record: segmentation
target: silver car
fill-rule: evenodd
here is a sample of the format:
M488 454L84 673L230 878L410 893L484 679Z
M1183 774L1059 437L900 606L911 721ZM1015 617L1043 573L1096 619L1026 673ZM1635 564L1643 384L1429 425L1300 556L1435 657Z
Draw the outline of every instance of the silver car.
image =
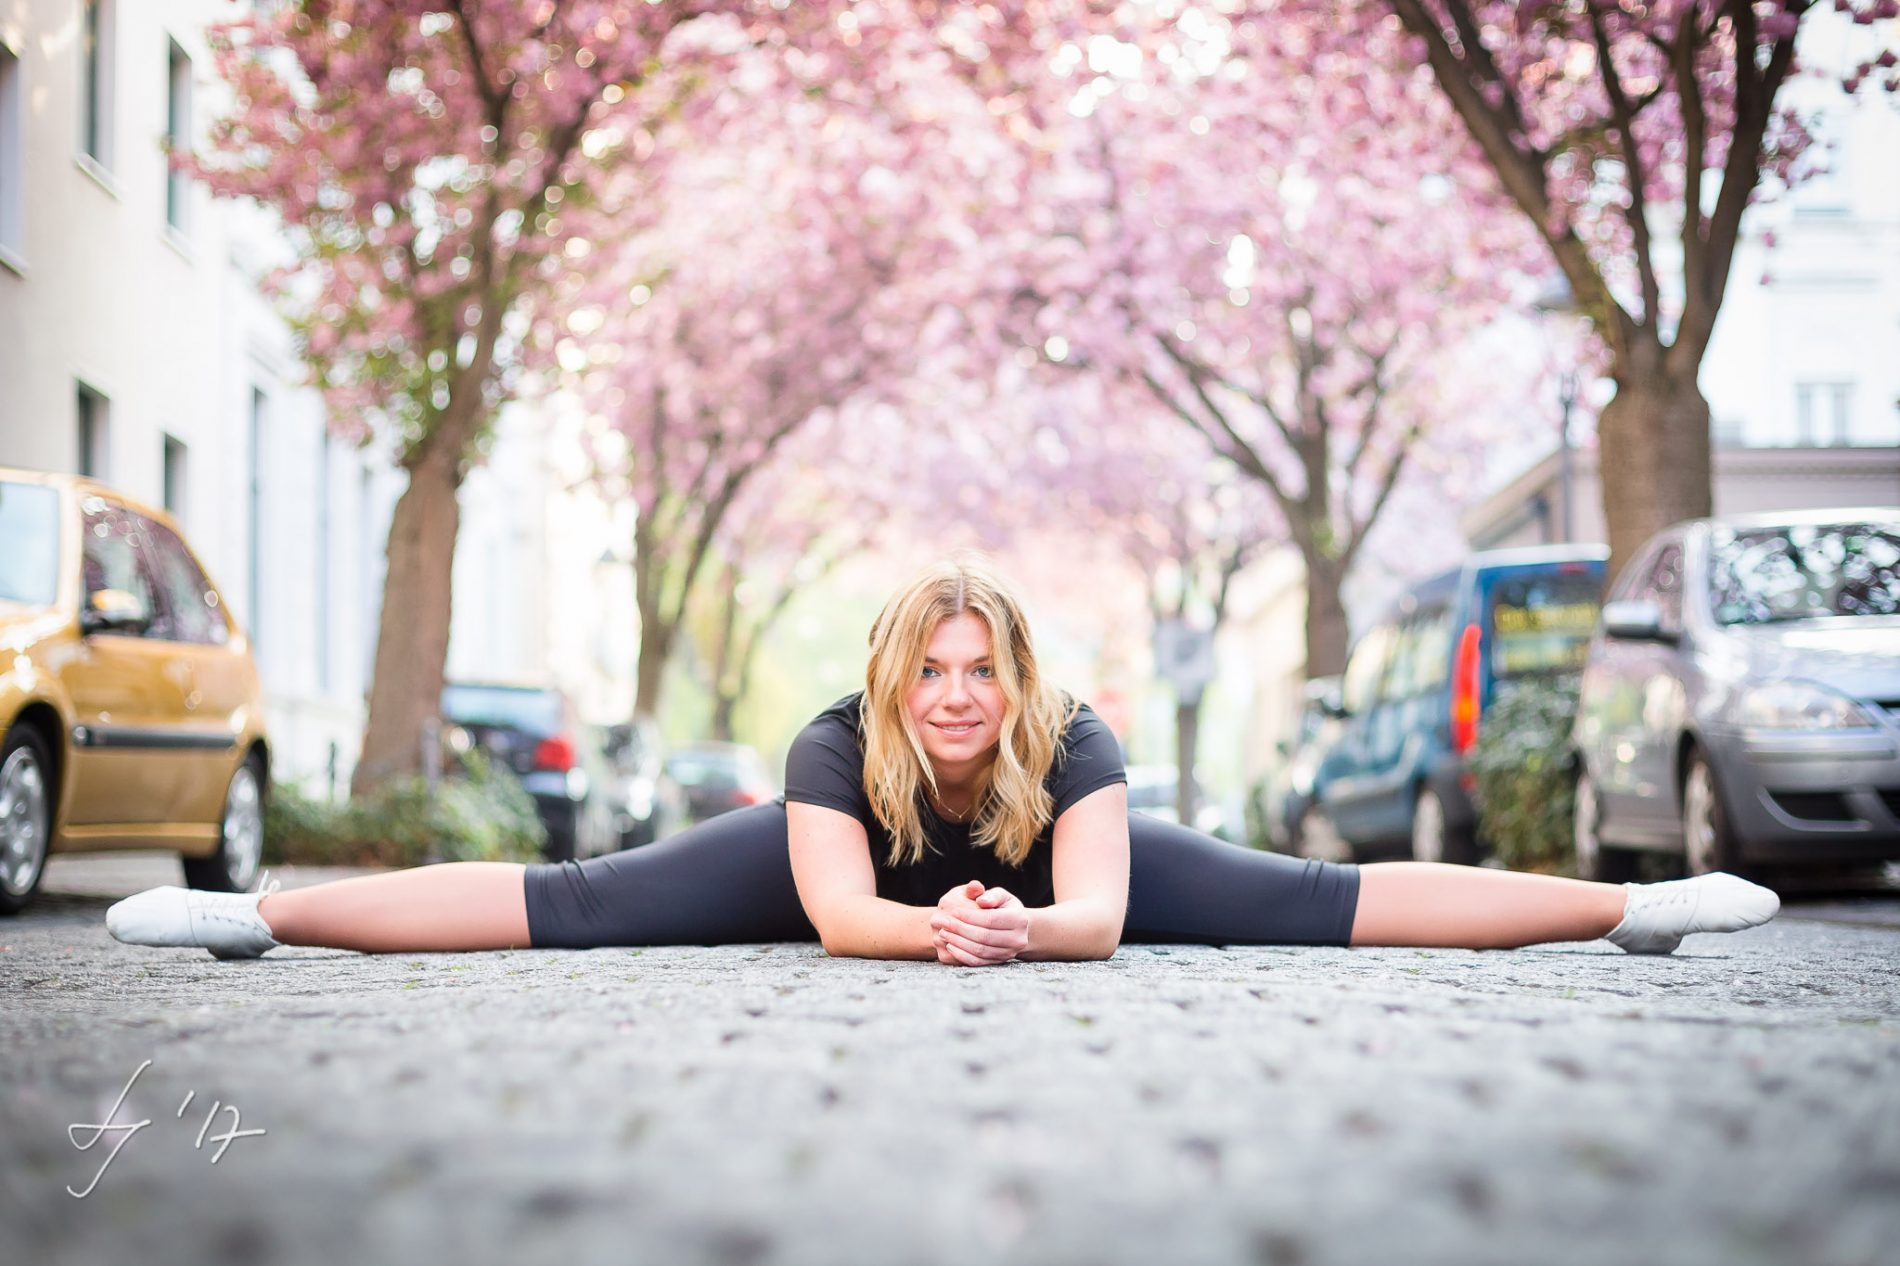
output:
M1609 595L1584 671L1574 737L1578 760L1575 829L1578 871L1587 879L1632 879L1636 849L1681 854L1690 873L1740 869L1750 864L1875 863L1900 857L1900 507L1715 518L1676 525L1652 538L1624 570Z

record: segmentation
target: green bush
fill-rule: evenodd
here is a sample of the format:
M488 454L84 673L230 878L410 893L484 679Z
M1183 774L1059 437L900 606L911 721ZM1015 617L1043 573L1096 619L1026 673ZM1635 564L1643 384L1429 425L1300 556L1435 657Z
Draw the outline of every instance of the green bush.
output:
M291 784L274 785L266 810L263 860L267 864L410 867L437 861L542 861L546 837L531 798L510 771L492 766L478 751L463 756L464 774L444 777L432 797L422 777L399 780L366 797L337 804L309 796Z
M1577 712L1579 679L1573 674L1520 683L1501 692L1484 715L1477 740L1467 757L1468 768L1475 778L1474 798L1483 834L1496 858L1511 869L1575 875L1572 815L1574 802L1571 730Z

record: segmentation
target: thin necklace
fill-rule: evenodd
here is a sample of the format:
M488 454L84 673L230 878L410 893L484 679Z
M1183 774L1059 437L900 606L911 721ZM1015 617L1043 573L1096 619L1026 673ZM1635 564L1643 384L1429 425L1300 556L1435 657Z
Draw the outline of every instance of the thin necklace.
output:
M975 808L974 804L960 814L952 810L939 798L933 797L937 809L941 815L952 821L960 823L967 822L970 818Z

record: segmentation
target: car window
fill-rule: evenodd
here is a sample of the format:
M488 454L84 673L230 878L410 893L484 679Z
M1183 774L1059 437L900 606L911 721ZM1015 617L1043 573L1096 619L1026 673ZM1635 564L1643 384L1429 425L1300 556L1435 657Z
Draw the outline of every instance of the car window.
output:
M442 714L446 719L465 726L502 727L545 736L559 732L563 727L565 712L562 697L554 691L506 687L451 684L444 687L441 702Z
M117 511L102 498L87 498L82 510L83 531L82 568L86 602L95 593L106 590L119 590L131 595L150 619L156 613L155 588L141 550L136 520ZM120 629L124 635L139 635L132 629Z
M1662 546L1634 596L1655 603L1661 613L1660 627L1665 631L1680 632L1682 628L1684 548L1679 540L1672 540Z
M1717 526L1710 538L1710 602L1717 622L1724 624L1754 624L1785 620L1900 614L1900 524L1845 524L1788 526L1738 531Z
M218 595L176 534L164 525L139 515L132 514L148 545L156 577L160 607L150 635L168 640L205 645L221 645L229 638Z
M56 601L60 551L59 496L54 489L40 485L0 481L0 541L6 544L0 551L0 599L38 606L50 605Z
M1406 699L1443 685L1448 678L1450 649L1449 612L1442 608L1417 614L1404 626L1392 654L1391 670L1386 674L1381 698Z
M1573 562L1530 571L1504 574L1493 583L1488 600L1490 669L1494 679L1580 670L1587 658L1588 647L1600 613L1601 576L1593 569Z
M1359 714L1366 710L1375 699L1389 656L1394 630L1392 625L1378 625L1365 635L1351 653L1342 681L1342 700L1345 710L1351 714Z

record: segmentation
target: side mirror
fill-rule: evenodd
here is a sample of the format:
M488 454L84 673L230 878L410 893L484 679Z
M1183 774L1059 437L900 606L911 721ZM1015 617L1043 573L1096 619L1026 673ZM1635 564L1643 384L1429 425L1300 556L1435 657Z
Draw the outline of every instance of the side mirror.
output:
M1661 608L1650 600L1627 600L1604 604L1601 615L1604 631L1610 637L1627 640L1643 640L1673 643L1678 640L1677 635L1663 628Z
M103 589L92 592L80 614L81 634L111 631L143 632L151 623L151 613L142 601L130 592L114 589Z

